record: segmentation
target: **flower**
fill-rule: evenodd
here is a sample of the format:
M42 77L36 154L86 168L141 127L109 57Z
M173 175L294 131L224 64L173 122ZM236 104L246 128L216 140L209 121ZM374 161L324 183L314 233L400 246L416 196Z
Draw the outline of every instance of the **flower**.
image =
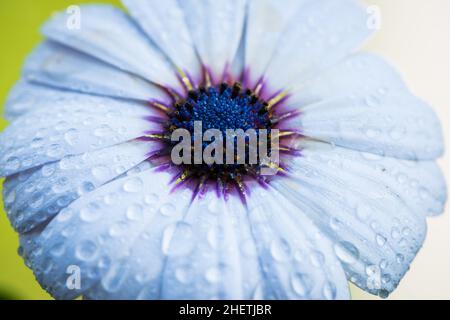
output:
M47 39L27 59L22 77L8 98L5 109L11 124L0 136L0 176L5 176L4 203L10 221L20 235L20 252L40 283L54 298L71 299L81 295L89 299L255 299L348 299L348 280L371 293L386 297L397 286L423 242L426 232L426 218L441 213L446 200L446 184L435 160L444 152L440 123L430 107L410 93L396 72L381 57L353 51L371 34L366 10L351 0L211 0L155 1L123 0L131 15L107 5L82 6L79 24L68 24L68 13L57 13L42 29ZM200 120L209 129L248 129L279 130L280 158L274 177L261 175L261 169L274 164L234 165L175 164L167 157L175 147L167 137L178 128L192 132L194 120Z

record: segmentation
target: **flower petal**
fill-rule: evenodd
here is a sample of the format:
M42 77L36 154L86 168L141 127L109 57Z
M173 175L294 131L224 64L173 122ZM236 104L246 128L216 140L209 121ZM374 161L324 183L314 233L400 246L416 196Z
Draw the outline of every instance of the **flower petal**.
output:
M176 0L159 1L151 0L122 0L124 4L130 12L133 17L139 24L146 33L167 55L178 68L189 74L200 81L201 69L199 61L182 12Z
M354 95L337 97L329 100L306 106L301 108L301 115L284 124L288 127L299 130L306 136L325 141L354 150L369 152L374 154L410 160L433 160L442 155L444 147L440 122L433 110L427 104L405 91L402 91L375 96L371 94Z
M78 199L61 212L39 233L21 235L21 243L26 261L32 268L38 280L55 298L68 299L84 294L87 298L106 299L125 297L129 299L138 298L142 290L155 292L155 296L159 296L159 291L167 237L181 219L191 200L191 196L178 195L174 202L168 184L172 177L169 173L151 170L130 177L113 181ZM68 278L66 271L69 266L78 266L81 271L81 290L71 290L65 285ZM131 273L135 264L140 266L138 273ZM180 245L191 246L191 242Z
M160 130L159 124L148 121L144 117L152 114L153 110L139 103L127 102L101 97L81 95L68 100L58 101L54 100L44 101L45 106L39 108L35 111L30 111L25 116L20 117L4 130L0 136L0 176L7 176L53 161L59 160L67 155L75 155L102 148L141 137L149 130Z
M237 52L242 35L244 26L246 7L246 0L206 0L199 2L195 0L183 0L178 3L183 10L185 19L198 53L201 59L203 64L213 72L212 76L219 78L231 65Z
M360 96L367 95L367 101L370 105L376 103L378 97L388 93L403 92L408 91L405 84L400 76L394 68L383 59L376 55L368 53L358 53L349 56L344 60L336 65L320 73L313 78L293 84L293 88L290 92L290 96L287 104L301 108L310 104L328 100L339 97L356 95Z
M92 191L127 171L146 159L148 154L154 147L151 143L145 142L133 141L74 156L66 156L60 161L47 164L7 178L4 184L3 193L5 201L5 209L14 228L21 233L28 232L46 222L76 199L84 194Z
M83 53L71 49L54 42L47 41L40 44L34 51L27 60L23 72L23 76L26 80L58 88L93 94L147 101L154 99L164 101L167 97L163 90L148 82L132 74L125 72Z
M273 0L249 0L247 24L245 42L245 58L246 66L250 68L248 76L251 85L255 85L263 75L277 47L278 40L285 30L292 17L298 10L301 6L310 0L287 0L283 1Z
M251 188L251 193L248 197L248 217L257 250L264 272L263 298L272 297L278 299L348 299L348 288L344 273L333 250L333 245L312 222L303 208L299 207L282 193L269 185L265 190L261 187Z
M46 23L42 30L43 34L50 39L90 55L113 65L121 69L141 76L157 84L170 87L178 86L178 81L170 64L160 51L149 40L126 14L116 7L105 5L86 5L81 7L81 25L79 30L72 30L67 27L67 15L63 12L57 14Z
M335 244L335 251L342 262L349 279L363 289L375 294L386 296L396 288L422 244L426 233L425 215L430 208L435 209L435 204L443 201L440 195L446 190L440 190L441 194L436 195L437 199L427 198L408 203L414 196L408 193L412 188L404 187L396 180L387 176L401 170L410 174L412 180L424 176L428 173L436 175L435 168L432 164L417 164L417 176L413 169L409 169L398 160L382 158L375 169L370 160L373 156L369 154L358 154L348 150L313 142L302 151L303 156L292 160L289 171L291 179L273 181L273 187L282 192L298 206L302 208L315 223ZM417 188L439 189L439 183L434 184L428 179L424 185ZM419 207L414 206L420 201Z
M245 217L245 209L240 200L233 198L226 201L222 198L218 198L214 192L208 192L204 197L198 198L193 202L183 219L180 227L174 230L170 243L167 247L167 252L172 253L167 256L161 282L161 298L166 299L250 299L259 298L259 289L263 277L248 221ZM178 249L181 243L195 241L195 245L180 254ZM189 238L189 233L184 232L188 229L196 240Z
M281 37L272 60L265 75L271 86L277 86L277 88L289 88L293 83L310 78L322 70L335 64L356 49L371 33L367 25L368 16L363 8L353 0L335 1L331 0L310 1L300 8L291 20L285 32Z

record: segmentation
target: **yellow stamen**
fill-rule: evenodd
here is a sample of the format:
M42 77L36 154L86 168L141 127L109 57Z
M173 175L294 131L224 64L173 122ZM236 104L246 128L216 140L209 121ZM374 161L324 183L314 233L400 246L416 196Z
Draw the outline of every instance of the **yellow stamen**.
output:
M185 85L188 91L192 91L194 89L192 84L189 78L184 72L183 70L179 69L178 68L178 72L184 85Z
M275 105L278 103L284 98L288 95L288 92L286 91L284 91L282 92L270 100L268 102L268 108L269 110Z
M182 175L175 181L175 185L177 185L186 180L189 176L189 171L184 171Z
M144 135L144 137L152 139L154 139L167 140L169 137L165 135L159 134L147 134L149 135Z
M168 114L170 113L170 110L164 105L160 103L156 102L152 102L151 104L155 107L159 109Z

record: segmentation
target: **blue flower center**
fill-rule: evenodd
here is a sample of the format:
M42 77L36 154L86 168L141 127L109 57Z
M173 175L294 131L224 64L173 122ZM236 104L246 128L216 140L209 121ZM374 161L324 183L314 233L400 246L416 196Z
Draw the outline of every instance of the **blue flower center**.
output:
M171 118L170 123L174 128L182 128L194 133L194 122L201 121L203 130L216 129L221 131L225 135L227 129L241 129L245 131L249 129L269 129L271 125L269 113L267 109L267 103L260 100L249 90L243 91L238 83L232 86L227 84L223 84L218 87L212 87L200 89L196 91L191 91L186 99L176 104L176 111Z

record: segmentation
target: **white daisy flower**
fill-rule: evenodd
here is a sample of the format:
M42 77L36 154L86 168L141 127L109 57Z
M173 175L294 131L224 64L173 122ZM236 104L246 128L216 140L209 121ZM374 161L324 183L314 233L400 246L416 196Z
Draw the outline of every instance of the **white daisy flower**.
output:
M441 213L446 199L446 184L435 160L444 153L440 122L428 105L410 93L397 73L383 60L371 54L354 52L371 33L366 10L352 0L167 0L163 1L123 0L129 14L108 5L81 6L80 28L69 27L67 12L56 14L41 29L46 38L27 59L21 79L6 102L6 118L12 122L0 136L0 175L5 177L4 202L10 221L20 235L20 252L42 286L55 298L70 299L80 296L92 299L349 299L348 280L369 292L385 297L397 287L423 242L426 232L426 217ZM255 165L174 165L168 156L174 145L166 138L176 129L183 128L191 132L194 119L213 129L280 129L280 162L275 176L261 176L262 162Z

